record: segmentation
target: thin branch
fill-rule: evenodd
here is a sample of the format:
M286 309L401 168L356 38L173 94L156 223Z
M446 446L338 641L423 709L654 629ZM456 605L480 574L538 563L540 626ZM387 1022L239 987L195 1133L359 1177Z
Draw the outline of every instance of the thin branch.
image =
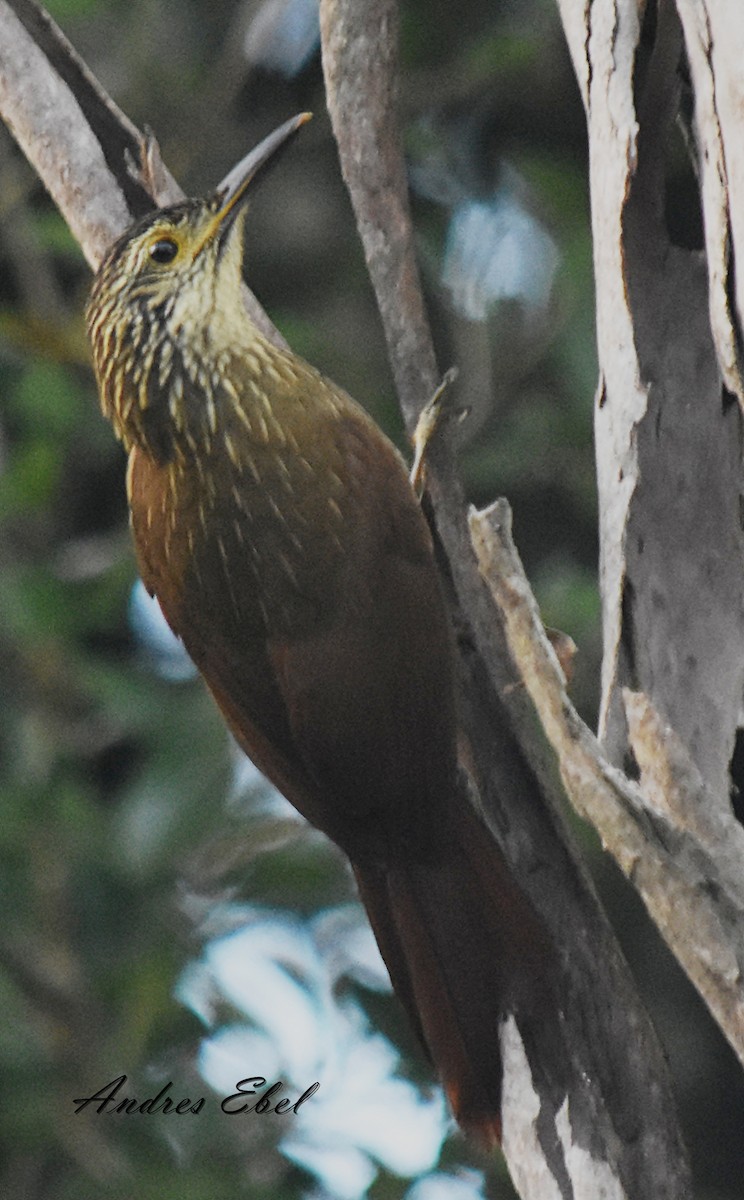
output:
M328 106L340 155L341 169L348 188L386 336L389 356L404 417L411 432L419 413L439 383L432 340L425 312L413 242L406 175L397 112L398 0L378 0L374 3L351 3L347 0L321 0L320 8L324 72Z

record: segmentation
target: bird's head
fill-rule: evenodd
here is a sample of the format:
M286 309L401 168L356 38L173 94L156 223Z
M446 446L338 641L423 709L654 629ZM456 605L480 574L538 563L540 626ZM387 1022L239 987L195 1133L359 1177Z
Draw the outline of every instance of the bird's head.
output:
M189 371L189 355L194 356L193 370L198 370L197 359L205 346L216 353L221 345L228 345L246 319L241 297L244 219L250 186L311 114L303 113L284 123L250 152L228 174L216 190L204 199L192 199L152 212L132 225L111 247L96 273L86 313L102 406L124 440L128 442L126 424L150 410L153 417L162 405L161 397L176 366Z

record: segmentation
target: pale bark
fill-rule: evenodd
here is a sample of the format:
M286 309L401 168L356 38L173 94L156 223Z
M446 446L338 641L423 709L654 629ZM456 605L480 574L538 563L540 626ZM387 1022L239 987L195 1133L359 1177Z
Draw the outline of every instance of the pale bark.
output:
M633 0L597 0L580 14L570 0L558 0L588 120L600 379L595 418L600 507L601 581L604 628L602 751L582 726L548 668L516 596L525 594L518 566L501 534L481 557L513 631L511 644L560 758L562 773L574 804L599 830L602 840L639 891L663 936L700 992L742 1063L744 1059L744 834L731 809L729 773L744 689L744 543L742 536L741 356L744 303L744 28L738 7L719 0L663 0L656 6L652 48L641 46L643 8ZM704 254L673 246L665 222L665 147L679 114L685 57L694 99L694 142L705 236ZM638 785L607 765L603 753L618 767L634 761L640 777ZM513 579L498 580L503 568Z
M733 202L741 187L742 110L730 98L741 85L739 61L720 53L721 80L713 77L715 21L734 47L741 41L741 20L730 6L679 2L695 97L707 258L671 244L664 224L665 146L678 113L683 36L674 5L660 3L653 51L645 68L636 66L641 30L636 0L597 0L578 22L572 5L560 5L587 111L600 373L595 419L599 495L604 649L600 731L612 760L621 763L628 747L622 688L642 689L685 745L710 789L721 799L729 792L729 771L744 683L742 569L740 412L725 391L740 392L736 348L741 338L728 302L732 289L730 269L741 219ZM738 62L736 83L729 68ZM719 93L729 97L724 110Z
M511 516L505 500L483 513L471 513L471 529L481 569L504 616L510 648L559 762L566 790L578 813L596 827L603 843L640 894L665 939L712 1011L742 1064L744 1056L744 831L727 805L721 805L705 783L687 751L671 729L662 722L645 695L624 690L623 698L633 751L640 770L640 783L631 781L604 757L600 744L575 711L566 691L565 679L539 619L537 608L511 538Z
M744 313L744 270L740 254L744 244L744 92L744 27L738 7L723 0L677 0L677 9L684 32L684 39L695 97L695 128L703 202L711 327L725 386L744 403L744 383L742 379L742 333Z

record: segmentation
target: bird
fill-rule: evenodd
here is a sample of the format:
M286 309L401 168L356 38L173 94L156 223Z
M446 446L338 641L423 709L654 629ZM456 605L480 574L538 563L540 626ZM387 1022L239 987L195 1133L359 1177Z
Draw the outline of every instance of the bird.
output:
M467 798L458 761L458 715L454 637L430 530L401 455L362 407L306 361L269 341L246 311L242 295L247 202L255 181L309 117L300 113L270 134L207 196L156 209L134 223L107 251L95 275L85 315L101 406L128 454L126 482L136 557L143 582L195 663L238 745L299 812L346 853L395 991L442 1082L453 1112L465 1132L489 1147L502 1137L500 1028L508 1013L535 1013L546 952L532 908L515 882L498 845Z

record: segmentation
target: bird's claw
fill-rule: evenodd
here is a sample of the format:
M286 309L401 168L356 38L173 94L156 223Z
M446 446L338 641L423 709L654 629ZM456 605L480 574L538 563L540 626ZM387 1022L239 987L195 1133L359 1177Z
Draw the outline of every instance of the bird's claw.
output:
M439 385L430 399L420 412L412 439L414 450L414 457L410 473L410 481L415 492L420 496L424 490L427 454L446 423L453 416L460 420L467 416L467 410L453 410L451 385L456 381L458 372L456 367L451 367L445 372Z

